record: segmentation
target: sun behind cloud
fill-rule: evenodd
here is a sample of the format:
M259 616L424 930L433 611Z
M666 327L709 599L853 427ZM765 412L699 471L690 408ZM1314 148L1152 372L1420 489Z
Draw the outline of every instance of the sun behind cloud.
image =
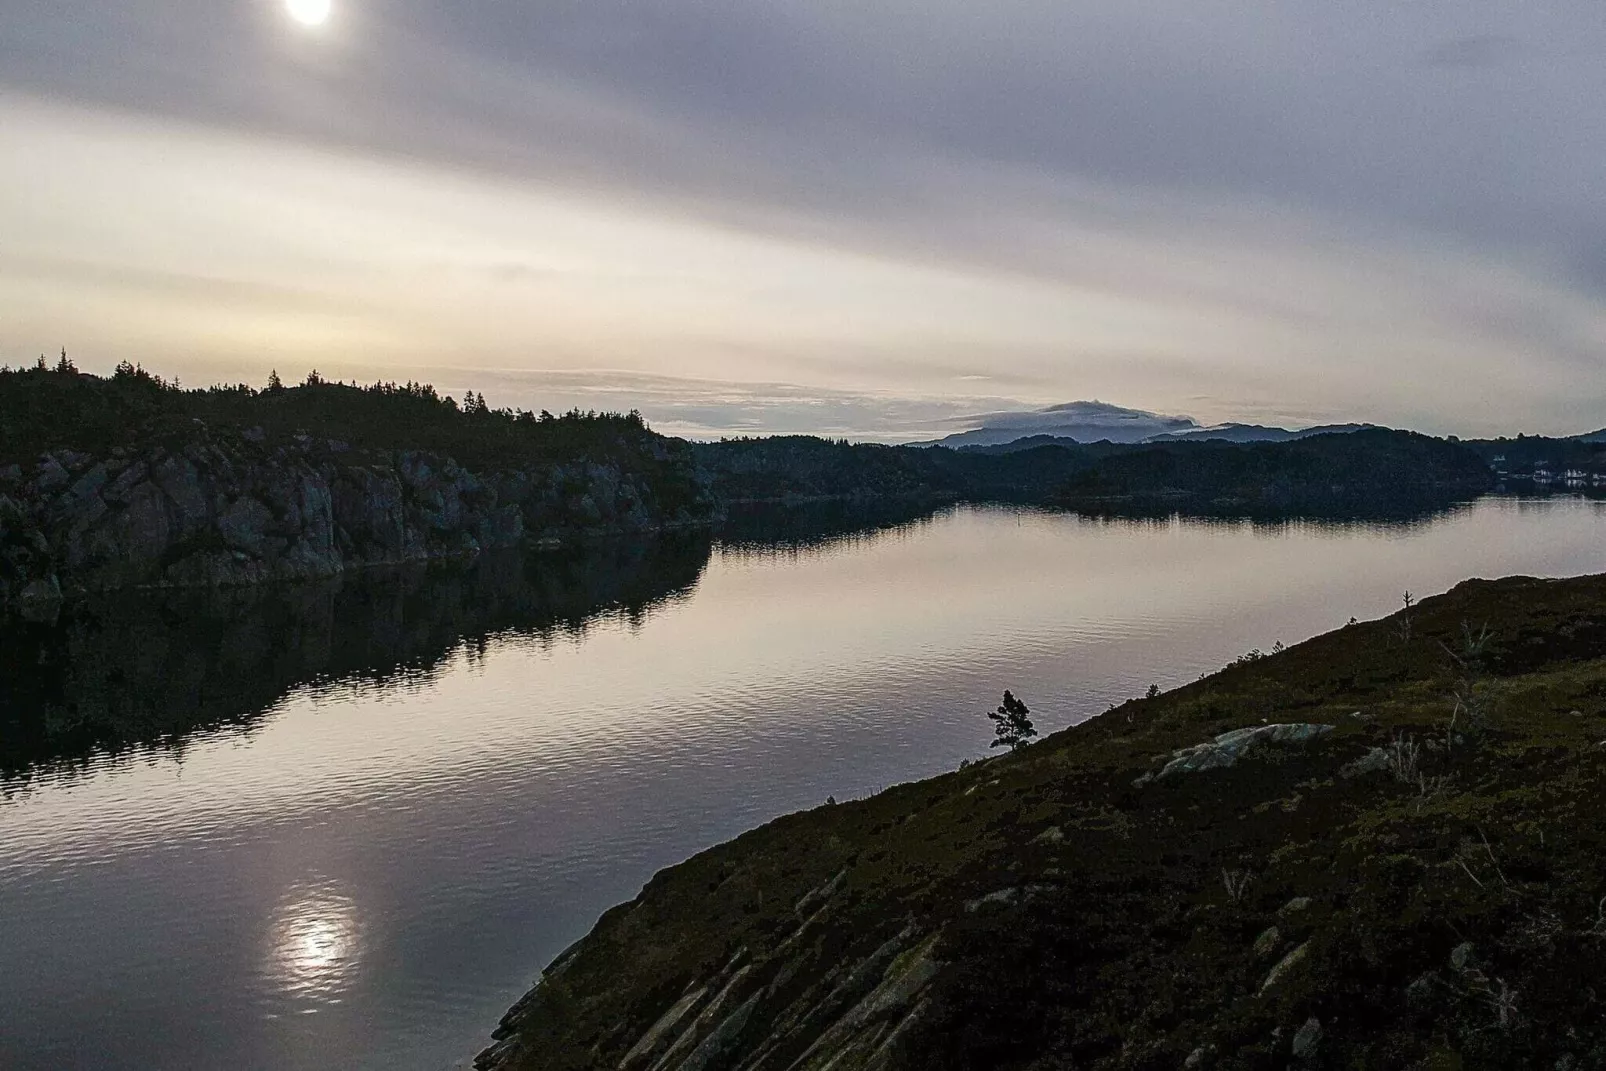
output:
M321 25L327 21L332 11L332 0L284 0L290 16L303 25L311 27Z

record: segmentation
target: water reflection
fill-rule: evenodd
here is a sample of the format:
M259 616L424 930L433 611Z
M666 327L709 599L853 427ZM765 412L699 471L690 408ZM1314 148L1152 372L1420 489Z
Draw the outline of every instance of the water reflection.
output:
M298 1010L312 1013L322 1005L339 1003L355 976L361 948L356 906L332 881L294 887L275 913L268 953L268 975L275 989L302 1005Z
M389 577L350 578L344 586L147 599L97 618L75 610L21 654L8 649L1 687L40 706L0 710L1 751L21 726L37 760L0 811L0 1056L4 1071L341 1068L440 1071L483 1047L488 1030L549 960L662 867L778 814L950 768L985 751L991 728L980 715L1006 686L1029 699L1041 730L1054 730L1157 685L1183 683L1244 653L1394 610L1404 588L1431 594L1473 575L1562 575L1606 569L1600 507L1493 500L1413 528L1108 519L1020 510L867 511L809 508L738 520L720 541L702 535ZM98 740L125 751L85 759Z
M341 691L366 682L390 691L424 688L459 653L473 664L495 641L509 639L547 649L560 638L579 639L601 621L617 618L633 629L696 587L714 552L762 560L847 552L880 539L916 537L960 508L918 500L819 503L734 509L717 534L685 533L647 540L608 542L557 553L487 555L468 567L448 565L359 573L327 582L221 591L142 592L75 603L53 621L0 620L0 799L41 782L70 778L93 763L157 752L180 759L195 735L223 728L249 734L266 713L292 692ZM1119 513L1075 515L1077 524L1143 534L1184 526L1197 531L1241 532L1274 538L1312 534L1395 537L1461 516L1478 507L1460 504L1406 518L1212 517ZM1503 499L1508 510L1535 512L1560 503ZM1009 507L1018 518L1066 516L1030 507Z
M367 682L391 691L424 687L459 653L472 665L498 640L514 639L546 649L559 639L577 640L598 623L618 618L631 629L694 589L712 555L714 534L697 532L598 543L557 552L488 554L468 566L449 564L357 573L325 582L217 591L139 592L71 604L55 621L0 620L0 794L10 795L33 783L70 777L92 759L157 751L180 759L193 736L226 727L249 734L263 715L291 692L342 694ZM722 543L753 548L819 548L928 520L936 507L926 501L891 503L834 503L738 510L717 536Z
M181 758L188 737L226 726L248 732L262 714L294 689L368 681L391 687L422 687L459 651L476 658L496 636L512 633L549 645L558 636L580 637L596 620L616 614L634 625L697 584L712 547L707 535L683 535L647 541L609 543L562 553L487 555L469 567L444 566L357 574L323 583L220 591L145 592L75 604L53 623L12 621L0 625L0 781L10 793L25 780L66 775L92 755L156 748Z

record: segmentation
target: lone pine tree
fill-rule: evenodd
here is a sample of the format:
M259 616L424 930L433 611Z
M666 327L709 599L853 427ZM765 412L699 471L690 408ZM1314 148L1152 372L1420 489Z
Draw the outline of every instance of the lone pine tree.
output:
M996 711L986 715L995 723L995 738L990 747L1007 746L1013 751L1025 747L1037 733L1029 717L1029 710L1025 703L1014 696L1011 691L1005 690L1003 701Z

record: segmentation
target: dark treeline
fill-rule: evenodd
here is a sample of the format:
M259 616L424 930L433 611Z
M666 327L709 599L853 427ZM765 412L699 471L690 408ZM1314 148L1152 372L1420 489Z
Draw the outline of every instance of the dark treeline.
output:
M366 386L326 380L313 370L300 385L286 386L275 376L260 390L243 384L190 389L125 362L108 378L78 372L65 353L53 366L43 360L28 369L0 369L0 463L29 460L50 449L69 448L94 454L187 437L197 420L218 430L257 431L273 439L302 435L345 442L359 449L426 450L448 454L471 467L590 455L611 456L651 435L639 413L613 414L572 410L563 414L490 407L482 395L469 390L461 403L428 384L381 382Z
M1030 503L1106 513L1179 512L1198 515L1406 517L1438 509L1491 488L1494 478L1486 462L1464 445L1408 432L1372 429L1359 432L1316 436L1292 442L1239 444L1217 441L1186 441L1160 444L1060 443L1007 452L857 445L803 437L735 440L693 447L716 495L727 502L823 498L854 494L870 497L917 496Z
M1349 433L1317 436L1292 442L1237 444L1209 441L1135 447L1101 459L1073 477L1056 494L1055 503L1071 507L1105 504L1161 505L1196 513L1281 511L1318 514L1335 509L1360 515L1411 512L1438 498L1468 496L1490 489L1495 479L1487 464L1465 446L1415 433L1371 429Z
M1569 438L1519 435L1515 437L1480 440L1464 440L1463 444L1501 471L1514 474L1531 474L1537 469L1547 469L1555 474L1570 469L1606 474L1606 430L1589 435Z

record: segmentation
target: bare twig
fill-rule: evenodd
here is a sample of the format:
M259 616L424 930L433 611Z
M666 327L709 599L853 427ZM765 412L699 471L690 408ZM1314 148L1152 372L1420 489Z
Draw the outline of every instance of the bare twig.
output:
M1507 880L1493 852L1488 840L1481 827L1477 827L1481 839L1487 855L1502 883L1509 890L1510 884Z
M1454 859L1461 867L1471 880L1481 889L1485 888L1484 884L1472 871L1458 854Z

